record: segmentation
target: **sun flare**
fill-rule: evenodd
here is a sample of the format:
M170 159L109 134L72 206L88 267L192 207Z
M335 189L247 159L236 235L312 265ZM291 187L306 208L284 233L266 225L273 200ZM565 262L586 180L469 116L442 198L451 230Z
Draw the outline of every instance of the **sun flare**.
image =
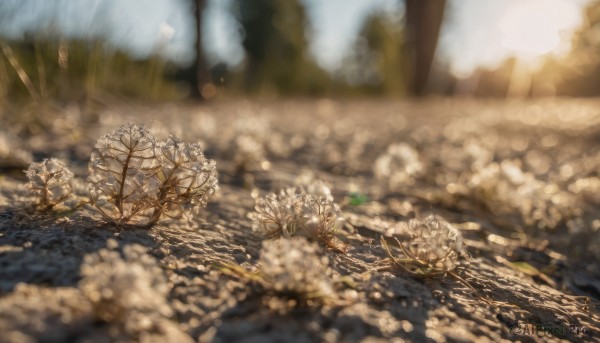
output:
M536 58L548 54L560 55L566 53L570 50L570 40L577 27L581 24L582 18L579 7L568 1L552 0L532 0L520 2L510 8L504 15L499 25L502 35L502 46L510 53L516 57L523 59Z

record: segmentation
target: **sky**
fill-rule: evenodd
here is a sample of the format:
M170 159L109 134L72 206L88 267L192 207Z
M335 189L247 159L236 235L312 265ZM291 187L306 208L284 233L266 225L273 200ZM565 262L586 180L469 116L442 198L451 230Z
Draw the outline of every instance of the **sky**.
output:
M191 59L193 55L192 49L194 42L192 22L189 17L189 5L187 0L0 0L0 36L15 38L22 37L25 32L37 29L43 32L57 31L73 37L104 37L112 43L140 57L146 56L154 51L163 49L172 60L184 62Z
M560 57L569 51L572 34L584 23L582 10L589 0L458 0L453 2L445 22L446 28L440 40L439 57L448 60L451 72L460 77L466 77L479 66L494 68L498 66L507 58L515 55L523 59L534 59L541 56L549 48L556 45L550 53Z
M189 0L0 0L0 35L16 39L32 28L42 28L47 32L48 28L78 37L101 36L136 56L143 57L153 52L161 52L174 61L184 64L192 61L194 54L194 25ZM580 10L588 0L450 0L438 51L438 58L447 61L451 71L458 76L467 76L480 65L494 67L512 54L535 57L547 47L556 43L559 31L563 36L558 40L567 41L568 32L560 25L581 25ZM375 11L396 12L404 11L400 0L302 0L306 7L311 26L310 35L311 51L320 65L333 72L352 47L355 38L367 16ZM209 60L213 63L224 61L232 66L243 61L243 51L240 45L241 35L234 19L229 12L232 0L209 0L204 16L204 47ZM525 31L537 36L526 41Z

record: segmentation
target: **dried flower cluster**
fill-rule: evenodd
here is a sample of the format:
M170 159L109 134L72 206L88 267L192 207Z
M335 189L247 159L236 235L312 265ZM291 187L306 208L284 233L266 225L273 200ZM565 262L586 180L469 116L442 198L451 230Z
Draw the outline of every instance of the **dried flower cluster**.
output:
M95 253L86 256L81 268L82 279L79 286L83 294L90 302L96 317L106 322L121 325L123 330L130 335L135 335L149 330L157 322L163 318L172 315L172 310L168 304L166 298L168 287L162 271L153 257L146 254L145 248L138 245L133 245L124 247L123 256L115 249L103 249ZM109 245L116 249L117 242L111 239Z
M374 173L377 179L384 180L393 189L400 186L414 183L415 178L419 176L423 171L423 166L420 161L418 152L406 143L400 143L398 144L393 144L389 146L386 153L377 158L374 165Z
M112 222L139 225L151 225L157 222L163 214L172 217L178 217L192 209L205 206L208 198L214 194L218 187L216 168L215 162L205 158L199 145L186 143L174 137L170 137L164 142L157 143L155 139L144 127L129 123L99 139L92 154L89 169L90 194L93 204L101 211L105 218Z
M424 178L431 183L439 186L445 188L450 184L461 186L468 180L471 175L492 162L493 158L493 152L476 139L461 137L460 142L448 141L443 144L432 144L423 149L424 157L430 161L430 165L437 167L435 171L426 174Z
M17 137L9 133L0 131L0 168L11 168L18 167L20 168L29 165L33 160L31 153L25 150L15 147L15 142L19 141Z
M334 201L334 199L331 190L331 185L328 183L321 180L315 179L313 174L307 173L303 173L295 180L294 184L298 187L302 189L305 193L317 195L322 197L329 201Z
M160 183L158 195L158 207L154 209L155 222L162 213L171 217L179 217L185 212L206 206L208 198L214 195L218 187L215 161L206 159L199 144L186 143L175 137L170 136L166 142L162 142L157 145L159 166L160 166L157 176Z
M369 153L368 149L370 144L374 140L373 133L363 128L354 127L353 120L340 120L329 124L329 127L334 126L332 131L324 124L320 125L313 131L306 145L310 152L308 159L318 159L320 164L325 170L329 170L336 174L355 175L357 173L364 172L366 165L370 166L372 163L369 158ZM364 163L366 159L369 163Z
M600 205L600 178L596 177L589 177L585 178L578 179L568 187L569 191L573 192L574 194L578 194L582 195L583 199L588 202L595 205Z
M250 217L253 221L253 230L257 231L269 238L276 238L281 236L290 237L295 231L296 208L300 202L299 195L296 188L288 188L279 192L278 194L272 193L267 194L264 198L257 199L255 207L256 212L250 214Z
M339 207L326 195L309 193L303 188L292 188L281 190L278 194L270 193L265 197L256 200L255 212L250 214L253 224L253 229L261 233L268 238L301 236L318 241L336 250L344 251L344 246L337 241L336 233L343 221Z
M383 237L382 244L395 265L414 276L420 277L435 276L443 275L452 270L456 266L459 256L464 255L463 246L463 242L461 233L451 225L439 217L433 215L428 217L423 221L416 219L409 220L410 237L404 241L395 240L402 253L401 258L393 253Z
M68 287L50 287L33 283L22 282L17 284L11 292L3 293L0 303L0 339L3 343L38 342L63 342L76 340L77 334L92 326L93 322L90 315L91 306L76 288Z
M71 182L73 178L73 174L68 168L65 162L54 158L50 158L38 163L32 163L25 172L28 179L27 188L30 193L36 197L36 204L39 210L45 211L50 209L66 200L71 196L72 192Z
M238 171L251 171L263 169L268 169L269 163L267 159L264 144L255 137L250 135L242 135L235 138L234 143L235 147L234 148L235 152L233 156L233 160Z
M309 242L304 238L299 237L291 239L264 241L260 258L260 274L266 287L279 294L302 299L310 299L321 298L330 295L333 291L327 267L328 263L327 257L319 255L319 246Z
M129 123L97 140L89 165L89 173L90 193L93 204L102 212L104 216L117 222L130 223L141 223L153 213L154 201L157 197L159 184L156 175L159 167L156 155L156 141L145 128Z
M233 161L237 172L252 172L262 170L268 170L270 166L267 156L271 154L279 155L280 150L286 145L281 142L281 138L280 134L271 128L269 119L264 116L255 116L241 115L221 131L215 145L219 146L223 153L223 157Z
M468 184L471 190L471 196L482 203L495 214L502 215L513 213L519 214L524 224L530 226L536 226L540 228L556 228L559 223L565 222L577 215L578 207L576 198L572 193L563 191L555 184L544 182L538 179L530 172L524 172L515 161L506 160L500 163L492 163L472 175Z

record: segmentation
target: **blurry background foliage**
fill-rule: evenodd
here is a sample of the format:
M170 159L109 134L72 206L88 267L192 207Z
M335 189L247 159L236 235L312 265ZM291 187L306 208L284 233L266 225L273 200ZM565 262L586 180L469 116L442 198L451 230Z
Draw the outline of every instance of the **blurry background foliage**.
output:
M241 65L233 68L224 63L209 64L202 49L204 11L207 5L205 0L188 0L186 5L190 16L196 21L198 34L195 48L197 55L191 67L169 62L158 47L148 58L133 56L111 44L99 33L73 37L51 27L33 27L18 38L0 36L2 47L0 55L0 96L5 102L18 103L42 102L50 99L59 103L76 101L91 105L96 101L109 101L111 97L136 98L143 100L169 100L190 97L209 98L218 93L257 95L304 95L308 96L378 94L401 96L408 93L409 70L403 15L378 12L369 15L355 41L353 49L334 72L327 71L318 64L309 50L309 41L313 32L303 2L296 0L232 0L229 8L241 37L241 43L245 56ZM37 0L23 0L20 5L0 6L0 19L9 21L13 15L18 15ZM433 0L443 7L445 1Z
M235 0L234 5L234 12L243 32L242 45L246 54L246 58L241 89L247 93L274 92L285 94L301 93L311 95L322 94L331 86L329 77L309 55L306 34L306 28L308 24L305 11L301 3L297 0Z
M307 6L308 1L292 0L230 0L227 7L234 21L229 24L239 35L244 56L240 64L234 65L208 59L203 48L207 0L178 0L196 29L195 57L189 64L169 60L159 44L146 56L134 56L109 41L100 33L69 35L52 26L33 27L19 36L5 34L0 29L0 106L4 109L13 105L37 106L47 104L81 103L88 109L113 99L172 100L187 98L205 99L223 95L264 96L282 95L287 96L405 96L437 93L504 97L516 94L523 96L550 95L593 96L600 94L600 59L597 51L600 41L600 1L588 1L584 13L584 23L572 39L572 49L565 58L547 54L534 69L527 69L524 86L514 80L521 80L523 65L518 56L509 57L496 68L480 67L469 76L458 77L452 73L443 55L436 52L441 32L455 24L452 19L456 11L456 1L434 0L397 0L399 11L374 11L366 16L350 50L333 70L324 68L318 63L310 49L315 32ZM9 24L39 0L23 0L19 2L9 1L0 6L0 20ZM176 34L167 26L166 36ZM450 40L446 45L460 43ZM69 6L64 2L56 6Z
M176 68L157 55L141 60L134 59L123 51L116 50L99 39L92 40L72 39L58 39L54 36L45 38L29 35L25 39L17 41L2 41L3 57L0 61L1 78L0 83L0 95L13 101L43 100L50 98L65 101L90 101L97 97L102 97L104 91L125 96L160 99L169 99L176 96L177 92L172 76Z
M345 59L338 74L350 89L354 88L354 94L364 93L369 94L402 95L407 94L407 82L410 71L407 58L404 52L406 48L401 19L385 13L374 13L367 18L354 44L354 49Z

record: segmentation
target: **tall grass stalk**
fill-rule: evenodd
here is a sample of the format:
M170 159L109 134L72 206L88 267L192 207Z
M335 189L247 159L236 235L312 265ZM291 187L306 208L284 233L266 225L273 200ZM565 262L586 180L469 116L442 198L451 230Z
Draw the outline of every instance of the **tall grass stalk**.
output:
M22 67L18 61L12 49L8 44L4 43L0 43L0 48L10 64L16 72L18 76L24 85L27 89L31 97L35 102L39 101L40 97L31 80L26 72Z

